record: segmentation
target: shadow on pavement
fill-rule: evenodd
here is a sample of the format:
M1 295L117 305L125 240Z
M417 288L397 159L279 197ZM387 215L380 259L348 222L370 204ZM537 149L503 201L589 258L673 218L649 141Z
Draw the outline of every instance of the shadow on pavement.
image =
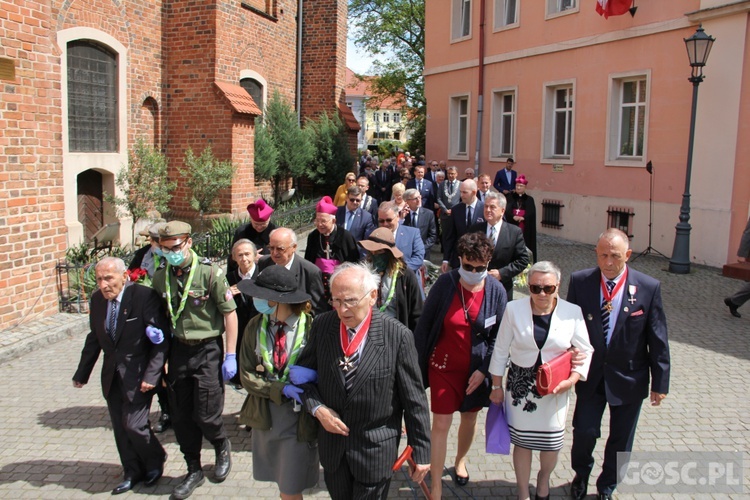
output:
M111 430L111 424L108 411L106 406L76 406L47 411L38 415L38 423L42 425L57 430L74 429L106 428Z
M79 490L91 494L108 492L118 484L122 476L122 467L116 464L80 461L42 460L32 460L7 464L0 471L0 485L21 481L36 487L43 487L47 485L58 485L68 489Z

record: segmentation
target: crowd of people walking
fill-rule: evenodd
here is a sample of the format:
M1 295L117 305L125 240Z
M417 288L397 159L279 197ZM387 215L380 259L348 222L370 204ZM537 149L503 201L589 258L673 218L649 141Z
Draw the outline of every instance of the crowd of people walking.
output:
M226 481L232 467L232 447L222 419L226 383L244 388L248 395L238 414L252 442L254 479L276 483L282 499L298 499L317 482L321 464L328 492L334 500L386 498L401 440L405 440L412 452L411 480L428 483L433 498L441 499L453 414L460 417L451 477L461 487L471 481L467 456L476 433L481 409L501 405L506 416L519 499L531 498L532 453L538 450L540 467L533 492L536 499L549 497L549 480L563 445L570 390L577 392L572 431L571 497L585 498L594 466L593 455L605 407L609 406L610 428L600 474L595 482L598 498L611 498L617 484L617 453L631 451L642 401L658 405L668 392L670 364L666 325L659 282L628 267L629 238L617 229L607 229L596 242L596 267L572 273L567 300L559 297L561 270L536 247L536 202L526 191L530 179L516 173L512 157L494 177L467 169L460 180L457 167L407 154L382 161L364 154L334 195L317 202L313 231L308 234L304 255L297 254L297 234L272 222L273 209L262 199L248 205L249 222L236 229L226 270L194 252L191 225L179 221L157 222L145 233L151 240L128 266L119 258L105 257L94 268L98 290L91 298L90 329L72 383L84 387L102 350L102 384L123 469L123 479L111 493L124 493L140 483L150 487L160 480L167 456L156 435L172 426L186 465L186 475L174 489L173 498L185 499L204 483L202 449L204 437L215 450L214 481ZM526 271L529 297L513 301L513 278ZM544 366L561 366L551 387L540 388L538 379ZM442 275L429 288L425 260L440 263ZM157 394L162 412L158 422L148 421L153 395ZM149 287L130 279L135 271L147 276Z

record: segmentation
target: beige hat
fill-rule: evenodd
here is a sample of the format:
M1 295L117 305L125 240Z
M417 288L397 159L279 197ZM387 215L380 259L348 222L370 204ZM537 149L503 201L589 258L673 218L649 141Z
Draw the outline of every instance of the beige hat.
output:
M371 253L381 250L389 250L395 258L400 258L404 255L395 245L395 241L394 236L391 230L387 228L382 227L374 230L366 240L361 240L358 244Z

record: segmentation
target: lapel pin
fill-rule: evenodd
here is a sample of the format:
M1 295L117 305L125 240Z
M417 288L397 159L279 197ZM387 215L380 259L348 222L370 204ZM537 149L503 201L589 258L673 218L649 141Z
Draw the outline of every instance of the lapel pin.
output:
M624 312L628 312L629 310L629 309L627 306L623 308Z
M587 316L587 320L590 321L594 320L593 319L592 313L591 315L590 312Z

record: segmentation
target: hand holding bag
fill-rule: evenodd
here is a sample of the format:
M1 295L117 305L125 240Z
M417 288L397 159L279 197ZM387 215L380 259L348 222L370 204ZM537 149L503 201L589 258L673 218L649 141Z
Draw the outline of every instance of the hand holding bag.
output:
M571 371L571 363L572 353L569 351L566 352L543 364L538 368L536 380L536 387L539 394L543 396L550 394L563 381L569 378Z
M504 410L504 405L497 405L490 403L486 419L486 453L508 455L510 454L510 434Z

